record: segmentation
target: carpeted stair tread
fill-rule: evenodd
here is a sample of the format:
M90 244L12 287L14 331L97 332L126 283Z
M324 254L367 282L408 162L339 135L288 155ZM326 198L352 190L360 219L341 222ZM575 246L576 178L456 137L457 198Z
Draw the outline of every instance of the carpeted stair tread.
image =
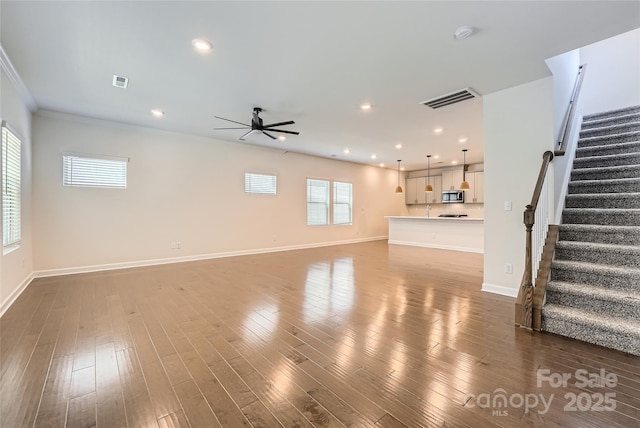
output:
M575 154L576 159L585 157L600 156L604 155L637 153L640 152L640 141L630 141L632 142L616 143L583 147L577 147Z
M590 180L610 179L631 178L640 178L640 164L635 165L628 165L612 166L598 167L598 166L583 168L574 168L571 173L571 181Z
M580 138L585 138L597 136L626 133L627 132L631 132L640 131L640 123L637 122L627 123L601 127L581 130L579 134Z
M597 208L565 208L562 215L563 223L568 224L587 224L608 225L631 226L640 226L640 209Z
M567 195L565 202L565 208L592 208L615 209L640 209L640 195L639 191L634 193L576 193Z
M551 278L553 281L576 282L601 286L623 290L629 290L640 293L640 269L626 266L614 266L587 262L563 260L554 260L552 263L552 269Z
M615 154L592 156L587 156L574 159L573 168L583 168L596 167L640 165L640 152L635 152L633 153L627 153L622 156L619 154Z
M571 181L570 180L568 189L570 194L601 193L635 193L640 192L640 178L622 178L618 179L583 180Z
M582 125L582 129L587 129L603 127L619 124L635 122L640 122L640 112L637 111L626 114L619 115L611 117L602 118L583 121Z
M543 330L618 350L640 356L640 321L629 317L619 317L603 314L599 315L586 311L574 308L552 304L548 304L543 307Z
M608 144L613 144L629 142L640 141L640 131L635 131L624 133L611 135L597 136L591 137L579 138L577 147L586 147L603 145Z
M588 121L611 117L620 116L630 114L637 112L640 112L640 106L627 106L629 107L620 108L601 112L589 114L583 116L583 121Z
M599 243L572 241L559 241L556 245L556 260L569 260L579 262L605 264L613 266L624 266L632 268L637 268L640 261L640 243L637 245L619 245L607 243Z
M640 226L619 226L601 225L579 224L561 224L559 227L559 237L561 241L593 242L596 243L609 243L625 245L640 245Z
M579 308L585 311L594 312L598 314L614 314L618 316L632 317L640 320L640 294L626 290L607 289L605 288L586 284L556 281L552 281L547 286L547 301L551 304L558 304L575 308Z

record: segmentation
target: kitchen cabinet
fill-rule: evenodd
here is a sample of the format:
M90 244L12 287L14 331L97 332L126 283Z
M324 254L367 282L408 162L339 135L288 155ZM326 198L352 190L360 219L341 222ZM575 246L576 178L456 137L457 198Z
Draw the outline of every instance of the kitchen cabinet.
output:
M424 188L425 190L426 177L417 177L415 178L407 178L405 182L405 202L407 205L418 204L425 204L425 195Z
M433 186L433 192L425 193L425 200L427 204L436 203L442 203L442 176L431 176L426 178L425 185L428 183Z
M484 203L484 172L466 172L466 179L469 184L470 189L465 191L465 203Z
M457 167L455 168L448 168L442 170L442 191L449 190L458 190L463 180L463 167Z

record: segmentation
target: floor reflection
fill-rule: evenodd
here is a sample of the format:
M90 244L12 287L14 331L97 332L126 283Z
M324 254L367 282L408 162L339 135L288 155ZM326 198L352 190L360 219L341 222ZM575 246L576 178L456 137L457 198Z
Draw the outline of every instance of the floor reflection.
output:
M352 309L353 305L355 289L353 257L335 259L330 262L319 262L309 265L304 286L303 319L307 324L330 316L334 314L342 315Z

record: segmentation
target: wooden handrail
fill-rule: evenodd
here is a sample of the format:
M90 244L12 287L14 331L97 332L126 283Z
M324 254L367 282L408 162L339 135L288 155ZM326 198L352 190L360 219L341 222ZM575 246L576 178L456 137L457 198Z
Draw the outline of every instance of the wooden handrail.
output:
M572 94L570 99L568 108L557 144L556 149L554 154L558 156L563 156L566 150L566 148L572 128L572 124L574 123L574 118L576 111L575 107L577 103L580 93L580 91L584 77L584 73L586 70L586 64L584 64L579 66L578 73Z

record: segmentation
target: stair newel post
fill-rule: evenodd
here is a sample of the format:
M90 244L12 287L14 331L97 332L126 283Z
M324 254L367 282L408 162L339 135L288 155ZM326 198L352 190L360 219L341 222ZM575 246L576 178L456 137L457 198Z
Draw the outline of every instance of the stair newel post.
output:
M531 205L527 205L524 214L524 222L526 230L526 235L525 266L525 276L523 284L524 298L522 309L522 314L521 326L528 328L532 328L533 297L534 291L532 268L533 265L532 236L533 227L535 222L535 208Z

